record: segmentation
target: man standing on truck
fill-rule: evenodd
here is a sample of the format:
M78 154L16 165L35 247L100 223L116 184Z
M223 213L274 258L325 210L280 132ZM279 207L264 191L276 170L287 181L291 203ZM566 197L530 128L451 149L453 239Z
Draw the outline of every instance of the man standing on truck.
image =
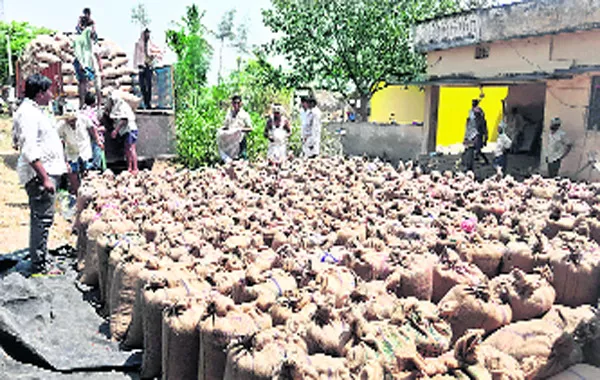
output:
M217 139L219 154L224 163L228 163L241 157L246 159L246 134L252 131L252 124L250 116L242 107L242 100L240 95L233 95L231 102L231 109L227 114L222 128L217 131Z
M53 96L50 90L52 84L51 80L40 74L33 74L26 79L25 88L25 98L16 113L14 119L15 124L13 131L17 134L13 138L20 150L20 155L17 167L20 183L24 185L29 198L30 216L30 230L29 253L32 264L32 273L61 274L60 270L46 268L47 246L49 231L53 223L55 196L58 180L66 171L66 165L60 138L52 120L41 107L47 106Z
M131 107L121 96L120 90L111 90L105 111L109 118L114 121L114 128L111 135L114 140L120 137L124 140L124 149L129 173L138 174L138 164L136 148L136 144L138 137L138 130L135 119L135 115Z
M139 71L138 77L144 103L145 109L151 109L152 91L152 79L155 61L161 57L162 52L150 39L150 31L147 27L142 33L135 47L134 56L134 65Z
M73 45L75 58L73 63L78 84L79 107L83 109L85 93L87 93L89 81L95 81L97 73L93 70L97 64L93 61L97 59L94 55L92 38L93 36L93 29L90 27L86 27L79 36L74 37Z

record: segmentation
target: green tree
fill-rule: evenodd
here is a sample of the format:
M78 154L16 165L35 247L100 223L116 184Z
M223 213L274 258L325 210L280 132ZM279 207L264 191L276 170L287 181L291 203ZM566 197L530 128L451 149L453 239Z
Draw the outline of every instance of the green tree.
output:
M424 58L413 50L411 40L411 28L419 21L459 9L456 0L272 0L272 7L263 11L263 22L277 36L268 46L271 51L286 57L291 66L304 82L342 93L346 98L351 91L360 96L361 102L360 114L366 119L368 101L379 88L379 84L387 80L409 80L426 70Z
M141 2L132 8L131 15L131 20L134 24L138 24L142 30L148 28L151 23L151 20L147 11L146 5Z
M47 28L34 26L26 22L19 22L13 21L9 23L0 22L0 83L5 84L10 81L9 74L9 64L7 46L9 39L12 56L12 61L13 67L27 46L37 35L44 34L51 34L54 32Z
M174 51L177 56L178 61L175 65L175 86L176 94L178 99L183 99L188 92L197 92L207 83L207 75L210 65L212 54L212 48L206 39L207 30L202 22L205 12L201 12L195 4L186 8L186 14L181 21L175 24L175 28L170 30L166 31L166 38L168 46Z

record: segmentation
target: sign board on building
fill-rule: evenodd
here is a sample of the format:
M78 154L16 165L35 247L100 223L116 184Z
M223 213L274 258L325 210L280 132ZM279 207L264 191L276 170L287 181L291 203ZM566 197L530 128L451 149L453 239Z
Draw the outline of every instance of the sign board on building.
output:
M472 44L480 42L481 38L481 17L475 13L456 16L439 19L423 24L417 26L415 38L416 45L421 48L427 47L426 50L437 49L442 49L459 41L463 43Z

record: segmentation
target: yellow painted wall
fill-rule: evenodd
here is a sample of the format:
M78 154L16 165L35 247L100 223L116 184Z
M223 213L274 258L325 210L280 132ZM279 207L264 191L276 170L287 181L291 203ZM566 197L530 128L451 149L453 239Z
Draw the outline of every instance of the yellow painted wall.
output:
M476 87L442 87L440 90L440 96L438 114L437 146L448 146L462 143L466 127L466 120L469 114L472 99L480 98L480 88ZM501 100L506 98L508 94L508 87L483 87L484 96L485 95L479 106L484 110L488 127L490 142L496 141L497 135L497 128L501 120L502 114L502 107Z
M408 86L407 90L404 86L392 85L376 92L371 99L371 109L370 122L386 124L390 122L390 116L393 112L396 123L401 124L410 124L414 121L423 122L425 110L425 93L415 86Z

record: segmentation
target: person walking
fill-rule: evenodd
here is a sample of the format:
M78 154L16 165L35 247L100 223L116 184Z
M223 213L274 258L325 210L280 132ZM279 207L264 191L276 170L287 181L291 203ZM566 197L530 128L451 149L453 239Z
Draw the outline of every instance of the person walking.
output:
M508 158L507 156L513 142L507 134L506 131L506 125L503 120L498 127L498 136L494 153L495 157L494 158L493 164L496 169L501 169L502 173L506 174Z
M551 120L550 125L550 131L548 139L548 153L546 158L546 162L548 166L548 174L551 179L558 176L563 159L569 154L572 149L573 145L572 141L567 136L565 132L561 130L562 122L560 118L556 117Z
M52 83L50 79L40 74L33 74L26 79L25 88L25 98L15 114L14 121L16 125L13 129L17 134L14 138L20 151L17 167L20 182L25 188L29 199L30 217L29 255L32 263L32 273L61 274L60 270L56 268L47 268L47 259L49 231L53 223L55 209L54 208L56 190L59 179L66 171L65 159L60 138L53 121L41 107L47 106L53 96L50 90Z

